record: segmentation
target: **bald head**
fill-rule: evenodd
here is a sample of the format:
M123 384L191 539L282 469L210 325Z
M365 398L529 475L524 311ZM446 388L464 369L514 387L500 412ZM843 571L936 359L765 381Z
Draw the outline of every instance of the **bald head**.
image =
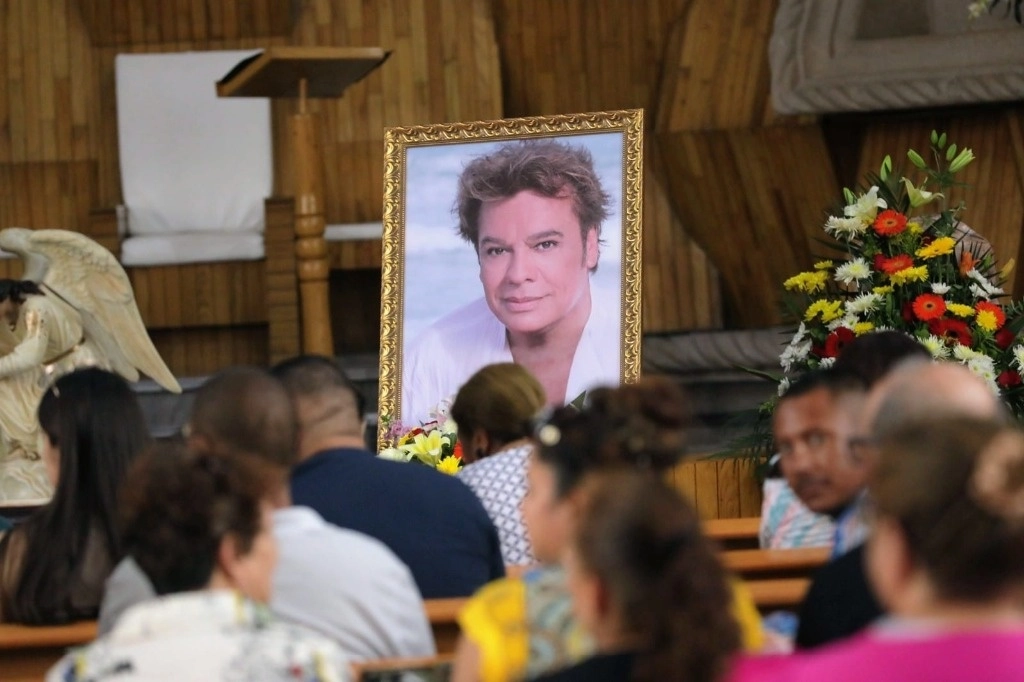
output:
M266 371L253 367L236 367L224 370L212 376L197 392L189 421L189 438L204 442L209 447L223 451L256 456L279 468L291 469L297 462L297 426L294 407L282 383Z
M897 367L870 392L864 411L864 423L876 438L884 437L908 423L956 416L1006 419L1005 409L997 394L981 379L972 373L966 366L953 362L925 362L915 361Z

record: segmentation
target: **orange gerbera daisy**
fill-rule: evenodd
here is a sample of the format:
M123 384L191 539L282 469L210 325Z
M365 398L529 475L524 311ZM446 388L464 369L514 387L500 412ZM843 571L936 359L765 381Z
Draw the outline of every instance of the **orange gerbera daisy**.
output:
M1003 327L1006 321L1006 317L1001 307L997 304L985 301L980 301L975 306L975 310L979 313L987 311L994 315L996 323L996 329L999 329Z
M901 233L906 229L907 219L905 215L893 209L887 209L878 214L873 224L873 227L876 233L883 236L893 236Z
M875 259L874 266L879 270L889 275L913 267L913 261L912 257L906 254L900 254L891 258L887 258L879 254Z
M944 301L941 296L934 294L921 294L914 299L913 304L913 311L915 316L922 321L928 321L941 317L946 310L946 306Z

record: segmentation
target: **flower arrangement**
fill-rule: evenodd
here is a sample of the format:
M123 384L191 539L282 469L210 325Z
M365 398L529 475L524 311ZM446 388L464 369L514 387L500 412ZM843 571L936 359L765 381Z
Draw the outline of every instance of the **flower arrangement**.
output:
M457 438L457 425L447 416L447 406L443 404L431 414L431 420L413 428L407 428L398 420L393 419L386 415L382 416L380 428L384 429L384 438L385 446L378 456L385 459L406 462L417 462L431 467L443 473L454 475L462 468L462 447Z
M801 323L779 359L785 374L778 391L784 394L791 376L805 370L829 366L852 338L876 330L898 330L912 335L928 348L934 358L961 362L991 386L1018 417L1024 416L1024 391L1021 374L1024 369L1024 346L1018 336L1024 325L1024 304L1006 302L1002 285L1013 266L1012 260L1000 271L987 243L958 220L964 203L948 208L945 193L954 183L954 175L975 159L972 150L947 143L946 134L931 133L930 162L914 150L907 152L912 174L904 175L896 171L887 155L878 174L869 175L869 187L858 195L844 188L845 205L828 216L823 228L842 257L816 263L812 269L786 279L787 304Z

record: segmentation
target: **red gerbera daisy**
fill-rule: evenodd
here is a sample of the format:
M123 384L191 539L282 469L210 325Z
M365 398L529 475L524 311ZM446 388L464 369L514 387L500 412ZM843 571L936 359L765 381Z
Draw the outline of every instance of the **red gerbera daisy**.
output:
M892 209L887 209L878 214L874 222L873 226L876 233L883 236L893 236L901 233L906 229L907 221L906 216L899 212Z
M826 338L824 348L821 357L826 358L838 357L847 344L854 340L855 336L853 331L845 327L839 327Z
M1021 385L1022 383L1022 378L1018 372L1011 370L1005 370L997 377L996 381L998 385L1004 388L1009 388Z
M876 268L889 275L913 267L913 261L912 257L906 254L900 254L891 258L882 257L881 259L876 258Z
M995 342L1000 349L1005 350L1011 346L1016 339L1016 335L1009 329L1004 327L997 332L994 337Z
M964 321L947 318L940 318L929 321L928 325L930 333L938 337L942 338L948 343L956 342L969 348L974 340L967 325Z
M934 294L921 294L914 299L913 304L913 311L918 320L925 321L932 320L941 317L946 310L946 306L944 301L941 296Z
M452 456L456 457L458 459L463 459L463 448L462 443L457 441L453 450Z
M975 308L977 312L987 311L991 312L996 318L996 328L998 329L1002 328L1006 321L1006 317L1001 307L997 304L985 301L976 303Z

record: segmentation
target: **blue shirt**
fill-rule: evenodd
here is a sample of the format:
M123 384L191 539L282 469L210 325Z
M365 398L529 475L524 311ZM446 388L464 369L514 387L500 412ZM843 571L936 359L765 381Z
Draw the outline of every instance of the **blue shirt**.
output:
M497 532L480 501L466 485L455 478L418 464L383 460L364 450L343 448L318 453L294 468L291 483L293 504L311 507L330 523L367 534L383 542L409 567L424 599L469 596L484 584L505 575Z

